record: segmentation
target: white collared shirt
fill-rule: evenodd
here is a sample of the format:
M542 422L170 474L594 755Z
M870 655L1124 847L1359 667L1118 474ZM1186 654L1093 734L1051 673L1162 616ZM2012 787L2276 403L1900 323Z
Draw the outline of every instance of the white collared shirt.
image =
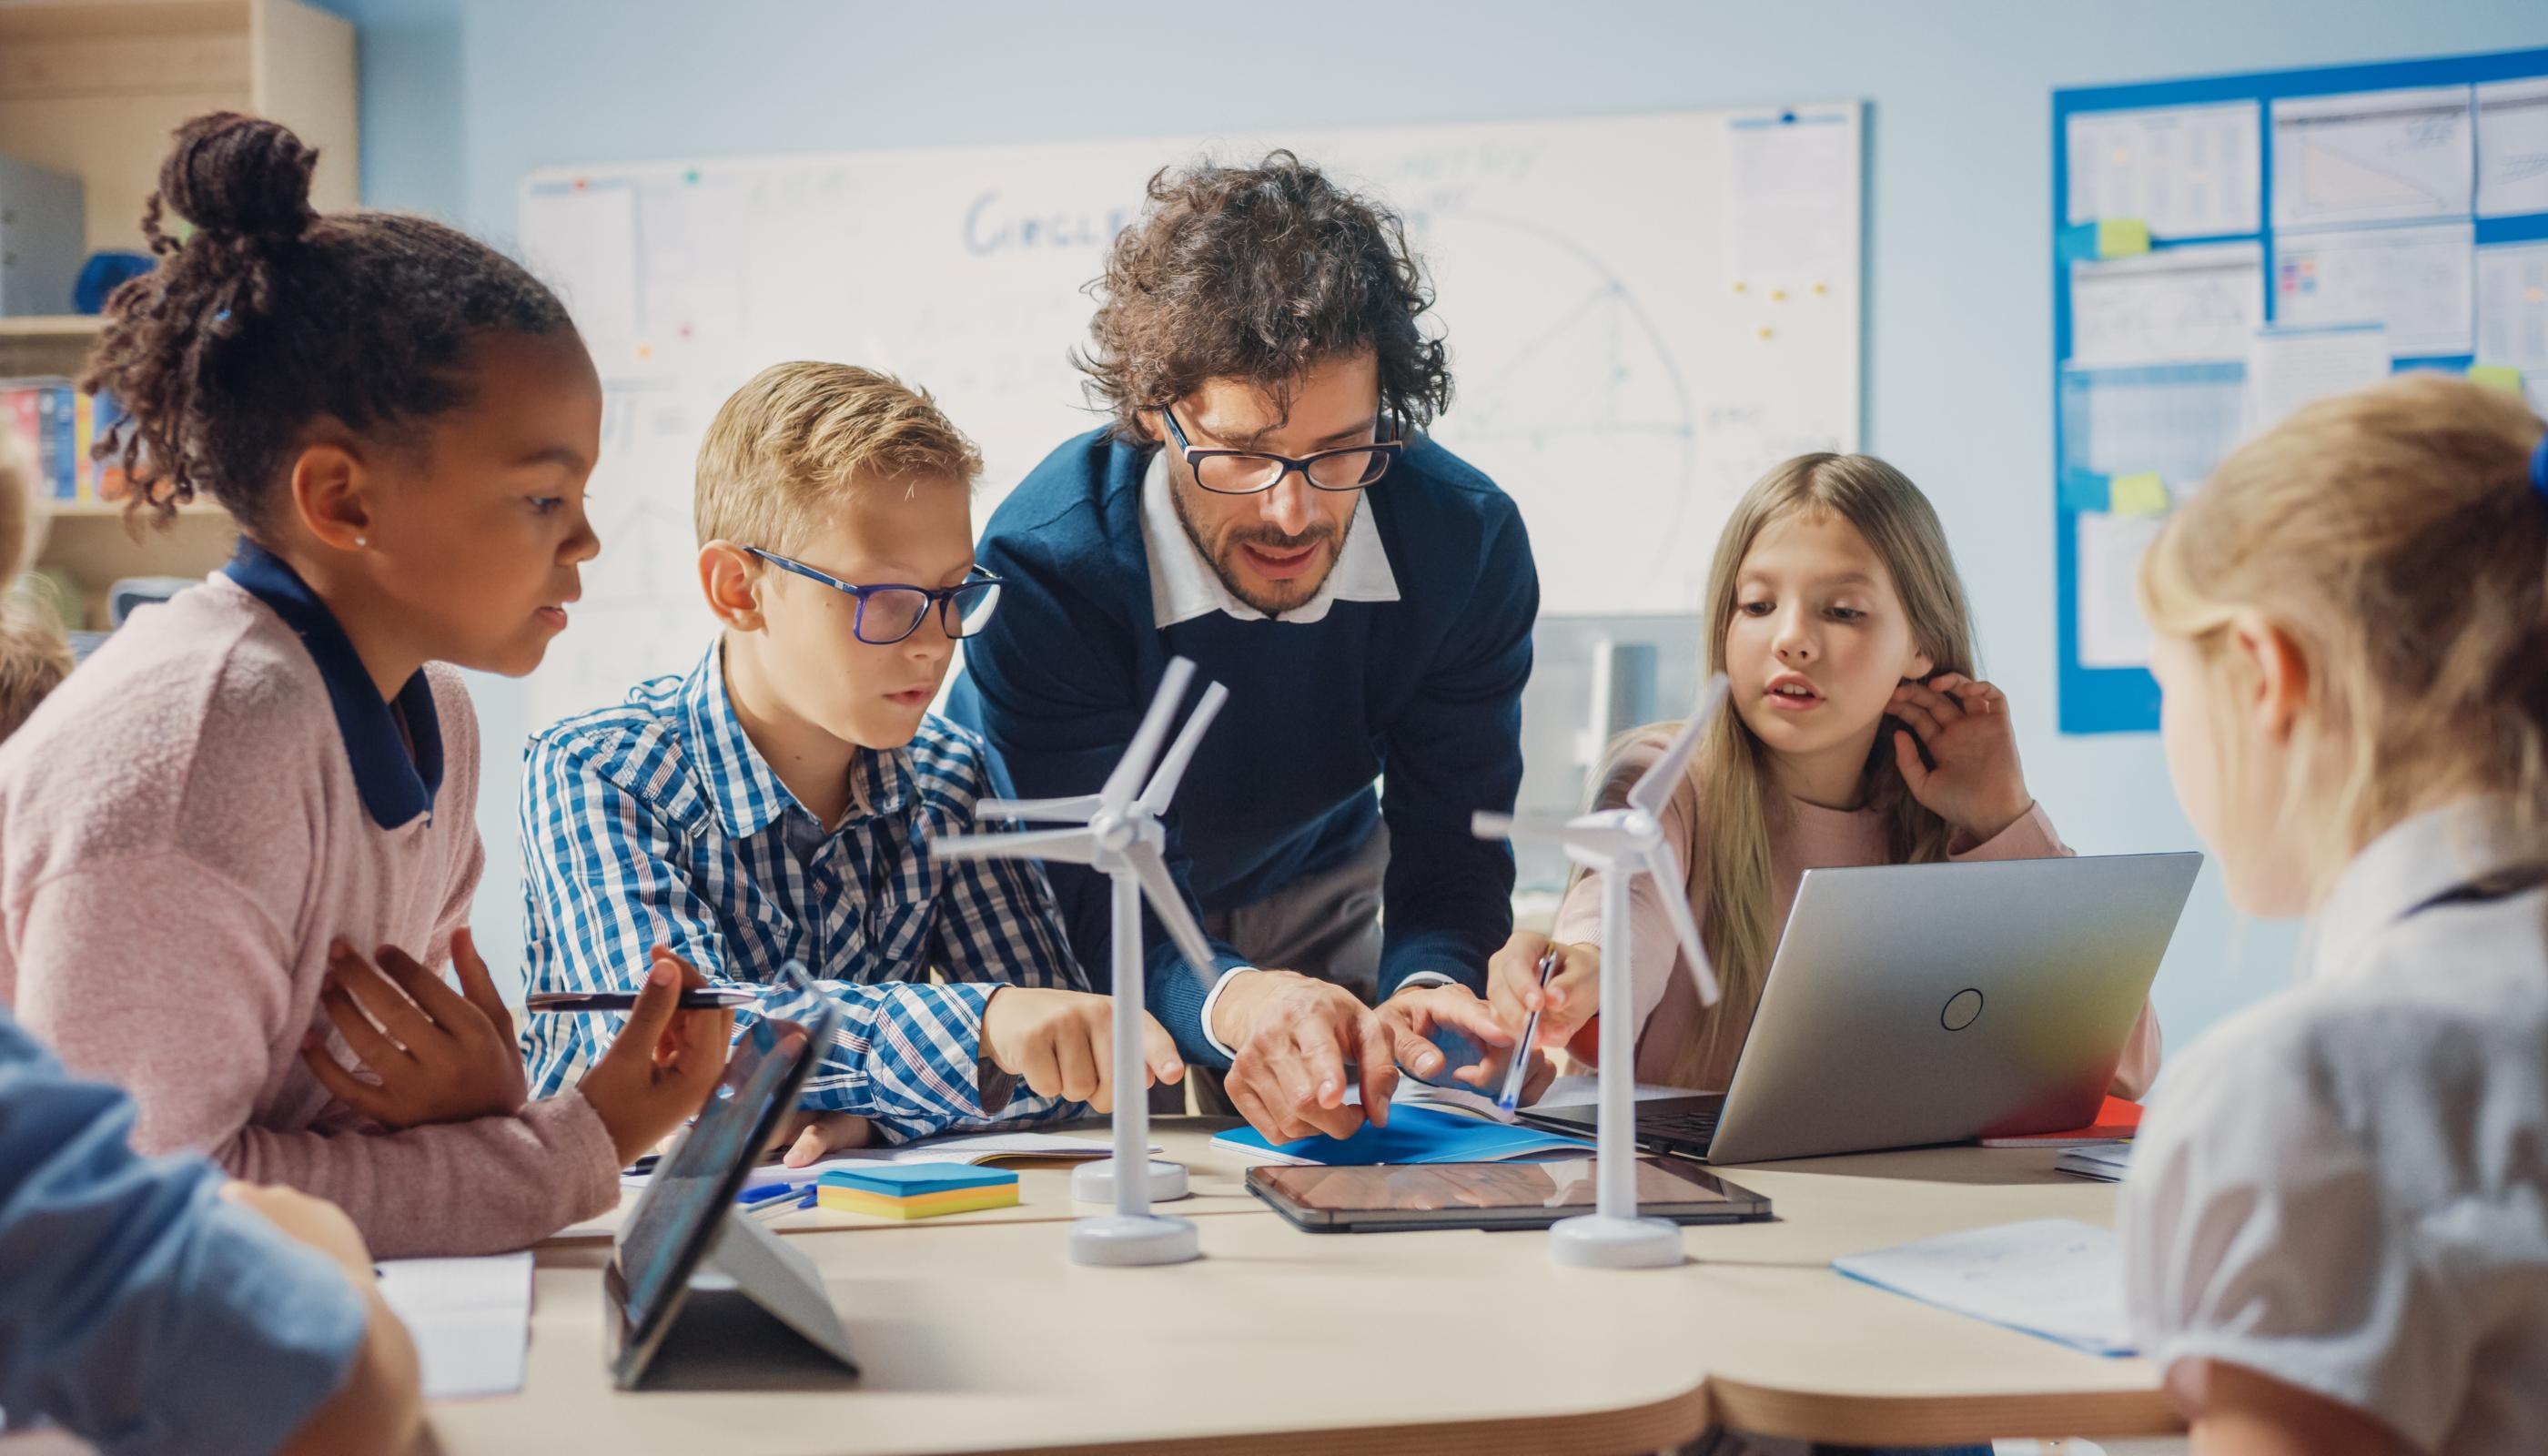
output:
M1141 528L1149 571L1155 627L1161 629L1218 611L1239 620L1263 620L1267 615L1230 593L1210 562L1195 545L1177 514L1164 449L1153 452L1142 483ZM1306 625L1322 621L1334 601L1395 602L1401 595L1385 547L1359 496L1335 564L1317 592L1308 601L1276 618L1285 624Z
M1178 516L1164 448L1152 453L1142 482L1141 528L1149 573L1155 627L1161 629L1218 611L1239 620L1264 620L1267 616L1229 592L1209 560L1198 549ZM1401 597L1387 550L1359 496L1335 564L1318 592L1302 605L1275 619L1286 625L1308 625L1322 621L1334 601L1395 602ZM1235 1055L1213 1032L1213 1019L1220 997L1236 976L1257 968L1239 965L1224 972L1207 995L1201 1013L1203 1037L1223 1056ZM1449 976L1425 970L1406 978L1405 985L1448 984Z
M2170 1065L2134 1151L2122 1206L2127 1290L2140 1345L2189 1410L2201 1410L2210 1361L2226 1360L2370 1414L2433 1456L2501 1456L2548 1451L2548 887L2436 904L2461 886L2522 865L2501 802L2475 798L2399 823L2355 857L2320 909L2308 977L2215 1027Z

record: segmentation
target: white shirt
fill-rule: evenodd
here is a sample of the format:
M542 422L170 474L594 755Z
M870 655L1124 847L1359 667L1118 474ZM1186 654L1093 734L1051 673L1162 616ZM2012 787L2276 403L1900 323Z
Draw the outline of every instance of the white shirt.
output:
M1240 620L1264 620L1266 614L1242 601L1228 590L1210 561L1196 547L1177 513L1164 449L1154 452L1144 475L1141 507L1142 536L1149 569L1155 627L1162 630L1177 623L1219 611ZM1322 621L1334 601L1395 602L1401 595L1385 547L1359 496L1335 564L1317 592L1308 601L1275 619L1284 624L1307 625Z
M2511 844L2501 802L2477 799L2403 821L2366 848L2343 872L2315 926L2314 963L2302 983L2220 1024L2170 1065L2133 1155L2122 1204L2127 1289L2140 1343L2188 1410L2201 1410L2210 1360L2229 1361L2366 1412L2435 1456L2533 1456L2548 1451L2548 887L2460 903L2431 903L2481 876L2509 874L2534 857Z

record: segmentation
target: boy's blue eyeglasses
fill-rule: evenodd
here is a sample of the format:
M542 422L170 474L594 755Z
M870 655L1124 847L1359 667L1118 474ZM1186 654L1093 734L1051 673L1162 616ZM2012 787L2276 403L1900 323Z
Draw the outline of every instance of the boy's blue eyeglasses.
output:
M845 593L857 600L852 630L859 641L872 645L893 645L906 639L920 628L933 605L938 606L945 629L951 638L965 638L979 631L995 611L1002 592L1002 581L977 567L965 582L950 588L929 588L904 584L854 585L793 559L756 547L748 549L753 556Z

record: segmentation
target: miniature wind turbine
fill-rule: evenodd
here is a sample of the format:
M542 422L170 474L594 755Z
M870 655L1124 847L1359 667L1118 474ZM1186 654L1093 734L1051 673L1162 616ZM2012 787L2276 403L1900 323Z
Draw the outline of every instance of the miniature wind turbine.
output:
M1634 1134L1634 1034L1630 898L1632 876L1645 873L1656 879L1702 1004L1714 1005L1720 993L1691 913L1679 861L1664 837L1660 817L1712 718L1721 710L1730 688L1721 673L1707 682L1696 710L1660 758L1626 793L1627 806L1564 819L1478 813L1472 829L1481 838L1554 840L1571 860L1599 873L1601 886L1600 1006L1597 1081L1595 1213L1560 1221L1551 1228L1551 1255L1560 1263L1595 1267L1651 1267L1679 1264L1683 1248L1680 1228L1669 1221L1637 1218Z
M1070 1257L1082 1264L1128 1265L1183 1262L1198 1257L1197 1231L1190 1221L1151 1214L1150 1203L1185 1197L1188 1179L1183 1165L1149 1159L1143 1046L1143 963L1140 911L1144 895L1185 958L1209 976L1216 960L1165 864L1165 831L1159 822L1196 749L1228 694L1221 683L1209 684L1177 740L1149 773L1194 674L1194 664L1180 656L1169 663L1152 703L1121 760L1097 794L1039 800L981 800L975 805L978 817L1066 822L1081 828L936 836L929 849L938 858L1049 860L1088 864L1112 881L1114 1156L1074 1171L1072 1196L1081 1202L1112 1202L1113 1214L1079 1219L1071 1228Z

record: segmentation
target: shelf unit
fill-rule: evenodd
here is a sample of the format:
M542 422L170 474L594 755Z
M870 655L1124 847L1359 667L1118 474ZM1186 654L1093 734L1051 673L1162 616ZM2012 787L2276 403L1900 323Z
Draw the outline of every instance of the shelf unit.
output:
M140 216L175 127L207 110L238 110L281 120L321 152L313 180L313 203L323 212L356 206L359 159L354 29L349 22L294 0L0 0L0 151L84 179L87 248L141 251ZM226 513L208 503L189 507L164 526L129 526L118 504L46 502L37 565L71 577L84 600L88 626L103 628L106 592L114 580L136 575L201 576L220 566L231 549L235 531ZM45 375L76 377L97 335L100 320L90 316L0 317L0 378Z

